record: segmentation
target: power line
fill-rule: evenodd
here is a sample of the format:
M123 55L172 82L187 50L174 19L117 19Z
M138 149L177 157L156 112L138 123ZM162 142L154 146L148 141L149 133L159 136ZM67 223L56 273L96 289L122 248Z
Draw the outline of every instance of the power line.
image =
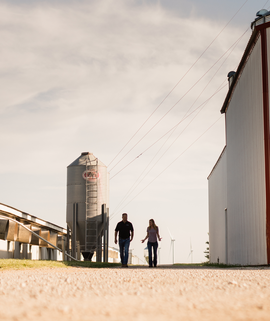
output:
M175 127L169 136L149 163L145 168L141 174L136 180L124 197L117 206L114 212L118 210L117 209L134 191L142 182L151 171L157 164L166 153L172 146L191 123L198 115L206 105L209 101L202 106L202 107L181 132L161 156L155 163L148 171L144 176L143 175L148 168L157 156L163 147L176 129L178 127ZM229 54L219 67L214 74L211 79L199 95L194 102L187 111L184 116L184 118L189 111L194 105L201 95L205 90L211 82L217 73L228 58L239 42L245 34L249 29L249 27L238 39L226 52L227 53L230 49L231 51ZM140 155L136 157L136 159L140 157L142 153ZM140 179L143 176L143 177L140 181ZM221 86L219 88L223 86L221 84ZM112 217L114 216L112 213Z
M202 104L198 107L185 118L187 118L188 117L205 104L215 95L226 86L228 85L226 83L226 85L217 90L215 93ZM202 135L194 141L189 147L190 148ZM114 212L111 216L111 218L113 218L115 214ZM177 125L172 128L176 128L179 124L181 121L177 124ZM137 197L142 191L139 193L134 197ZM211 126L206 130L209 130L212 126ZM187 149L179 156L180 157ZM129 202L127 203L129 204L134 198ZM135 158L132 162L136 160L136 158ZM144 152L139 155L139 156L143 154ZM167 131L167 133L165 135L169 133ZM148 150L150 148L149 146ZM156 165L155 163L154 167ZM144 187L143 191L145 189ZM130 163L127 165L128 166ZM116 174L117 175L119 172ZM213 126L214 124L215 124L214 122Z
M144 176L140 181L140 179L159 153L168 140L172 135L177 128L178 126L173 130L169 136L162 145L158 151L151 160L140 175L133 184L129 190L124 197L116 207L115 212L117 209L128 197L139 185L146 177L150 172L162 158L172 146L178 139L191 123L198 115L206 105L209 101L202 106L202 107L181 132L165 151L158 160L150 169ZM229 54L216 71L213 76L195 100L187 111L184 116L185 117L190 110L195 104L196 102L209 85L212 81L222 66L226 61L232 52L235 48L237 44L243 36L245 34L243 34L238 40L237 42ZM222 83L220 87L218 88L222 87ZM137 181L139 183L136 185Z
M132 163L141 156L148 150L155 145L155 144L169 133L181 123L191 115L204 104L214 96L227 85L225 85L217 91L211 96L203 103L189 114L184 118L180 121L168 131L157 140L141 153L130 162L114 175L109 179L112 179L121 172Z
M241 37L237 39L234 43L226 52L222 54L218 60L198 79L185 93L159 120L148 130L144 136L140 138L134 146L117 162L110 170L113 170L129 153L146 137L161 121L186 95L200 82L215 65L222 59L231 48L235 46L235 45L243 36L247 31L245 31L245 32ZM141 156L140 154L137 158L140 156Z
M225 53L223 53L221 57L208 69L202 77L197 80L189 90L172 106L169 111L167 111L157 123L153 126L150 129L137 143L133 146L111 170L117 165L118 165L123 158L133 149L137 146L140 141L147 136L148 133L165 117L191 90L191 89L195 87L198 82L218 63L227 53L229 50L233 50L234 48L240 40L246 33L249 29L247 29L231 46ZM112 179L114 177L125 168L128 166L141 156L145 151L144 152L140 154L133 160L129 163L123 168L114 175L110 178ZM149 147L151 147L159 140L157 140L154 144ZM169 132L174 129L174 127L169 131ZM160 139L164 137L164 135L160 138ZM180 123L181 122L177 123L180 124ZM168 132L165 134L166 135Z
M198 115L206 105L209 101L207 101L198 112L191 120L181 132L177 137L170 145L157 161L149 170L144 176L140 181L140 179L151 164L157 156L163 147L176 129L178 127L175 127L169 136L162 145L161 147L140 175L133 184L129 190L124 197L116 207L114 213L121 205L134 191L141 183L156 165L162 158L165 154L172 146L191 123ZM247 29L242 35L227 51L228 52L231 48L231 52L229 54L216 71L208 83L198 96L196 99L187 111L184 116L185 117L189 111L191 109L202 94L209 85L222 66L229 57L239 42L245 34L249 29ZM218 88L219 90L223 87L222 83ZM112 213L112 217L114 216Z
M198 112L191 120L187 125L181 132L173 142L163 153L155 163L148 171L144 176L139 182L138 181L150 165L168 140L169 138L177 128L176 126L170 135L163 144L159 150L149 163L141 174L132 186L128 192L125 196L123 200L118 205L115 210L116 211L117 209L128 197L142 182L151 171L157 164L161 159L167 152L170 148L176 141L185 130L200 112L201 111L203 107ZM113 217L114 215L115 214L110 215ZM138 182L137 186L136 184ZM135 188L134 185L136 185Z
M221 116L210 126L194 141L178 156L168 165L167 164L166 169L173 165L182 155L194 145L197 141L213 127L223 116ZM162 170L160 175L160 172L158 176L157 176L150 182L138 193L126 204L124 205L126 206L131 202L139 195L150 185L158 178L162 175L162 173L166 172L165 168L163 172ZM114 215L113 215L109 218L112 219Z
M130 142L147 122L163 103L169 96L185 77L192 69L197 63L205 53L216 40L229 24L244 6L248 1L249 0L246 0L238 10L227 23L223 28L212 41L206 48L192 65L171 90L146 120L133 135L119 152L109 164L108 168L119 155ZM146 134L121 158L116 165L114 165L111 169L111 170L121 162L137 145L161 120L170 112L187 93L197 84L196 82L192 88L171 108ZM203 77L198 80L200 81ZM210 69L207 71L210 71L211 67Z
M140 181L140 179L144 173L156 157L165 144L171 136L178 126L174 128L174 129L158 151L149 163L141 174L136 180L124 197L116 207L115 212L119 207L128 197L139 185L146 177L162 158L172 146L178 139L191 123L198 115L206 105L209 101L209 99L205 104L201 105L202 107L186 126L174 140L169 146L163 153L156 162L144 176ZM231 53L230 53L227 58L226 58L205 87L193 103L184 116L185 117L188 112L194 105L199 98L214 78L214 77L228 58L229 57ZM217 90L218 90L225 86L221 84L218 88ZM232 52L235 47L234 47L231 52ZM136 185L137 181L139 183ZM114 214L112 214L113 218ZM241 39L240 37L239 40Z

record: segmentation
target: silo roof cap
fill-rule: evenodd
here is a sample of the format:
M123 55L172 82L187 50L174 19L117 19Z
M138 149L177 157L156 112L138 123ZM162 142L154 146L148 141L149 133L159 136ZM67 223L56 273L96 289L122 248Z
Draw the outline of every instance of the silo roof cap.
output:
M93 155L93 153L87 152L83 152L82 151L81 156L89 155Z
M93 155L93 153L86 152L82 152L80 156L68 166L79 166L83 165L84 166L89 165L93 165L97 164L99 166L105 166L97 157Z
M257 18L258 17L261 17L267 14L269 11L265 9L262 9L256 13Z

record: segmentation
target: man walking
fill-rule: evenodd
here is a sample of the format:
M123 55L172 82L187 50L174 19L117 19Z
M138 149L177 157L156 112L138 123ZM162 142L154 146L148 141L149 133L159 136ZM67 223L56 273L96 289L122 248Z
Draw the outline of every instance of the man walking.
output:
M127 213L123 213L122 216L122 221L120 221L117 225L115 229L115 244L117 244L117 235L119 231L119 244L122 267L128 267L127 263L128 263L129 246L131 241L133 240L134 235L134 231L132 223L127 220Z

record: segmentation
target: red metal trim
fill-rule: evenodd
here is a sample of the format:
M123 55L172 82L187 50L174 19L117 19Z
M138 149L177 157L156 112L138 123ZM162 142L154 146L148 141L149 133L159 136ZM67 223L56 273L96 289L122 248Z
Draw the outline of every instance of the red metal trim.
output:
M233 92L244 67L254 47L257 42L259 37L259 33L257 29L255 28L251 36L247 46L240 62L235 75L232 83L230 86L224 102L222 107L220 111L223 115L224 112L225 114L232 97Z
M270 161L270 142L269 119L269 97L268 74L267 50L267 42L266 29L262 28L260 31L261 35L261 50L262 64L263 98L263 105L264 127L264 137L265 159L265 171L266 193L266 231L267 253L267 260L270 265Z
M265 29L269 28L270 26L270 22L265 22L267 23L264 23L260 25L255 26L255 29L259 31Z

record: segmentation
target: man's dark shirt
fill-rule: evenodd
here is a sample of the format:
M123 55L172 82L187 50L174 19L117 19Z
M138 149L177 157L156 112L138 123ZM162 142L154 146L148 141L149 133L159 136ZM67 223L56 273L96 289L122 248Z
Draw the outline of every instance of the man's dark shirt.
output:
M122 221L118 223L115 229L115 231L119 232L119 238L124 239L126 239L130 237L130 231L133 232L133 226L131 222L127 221L125 223Z

